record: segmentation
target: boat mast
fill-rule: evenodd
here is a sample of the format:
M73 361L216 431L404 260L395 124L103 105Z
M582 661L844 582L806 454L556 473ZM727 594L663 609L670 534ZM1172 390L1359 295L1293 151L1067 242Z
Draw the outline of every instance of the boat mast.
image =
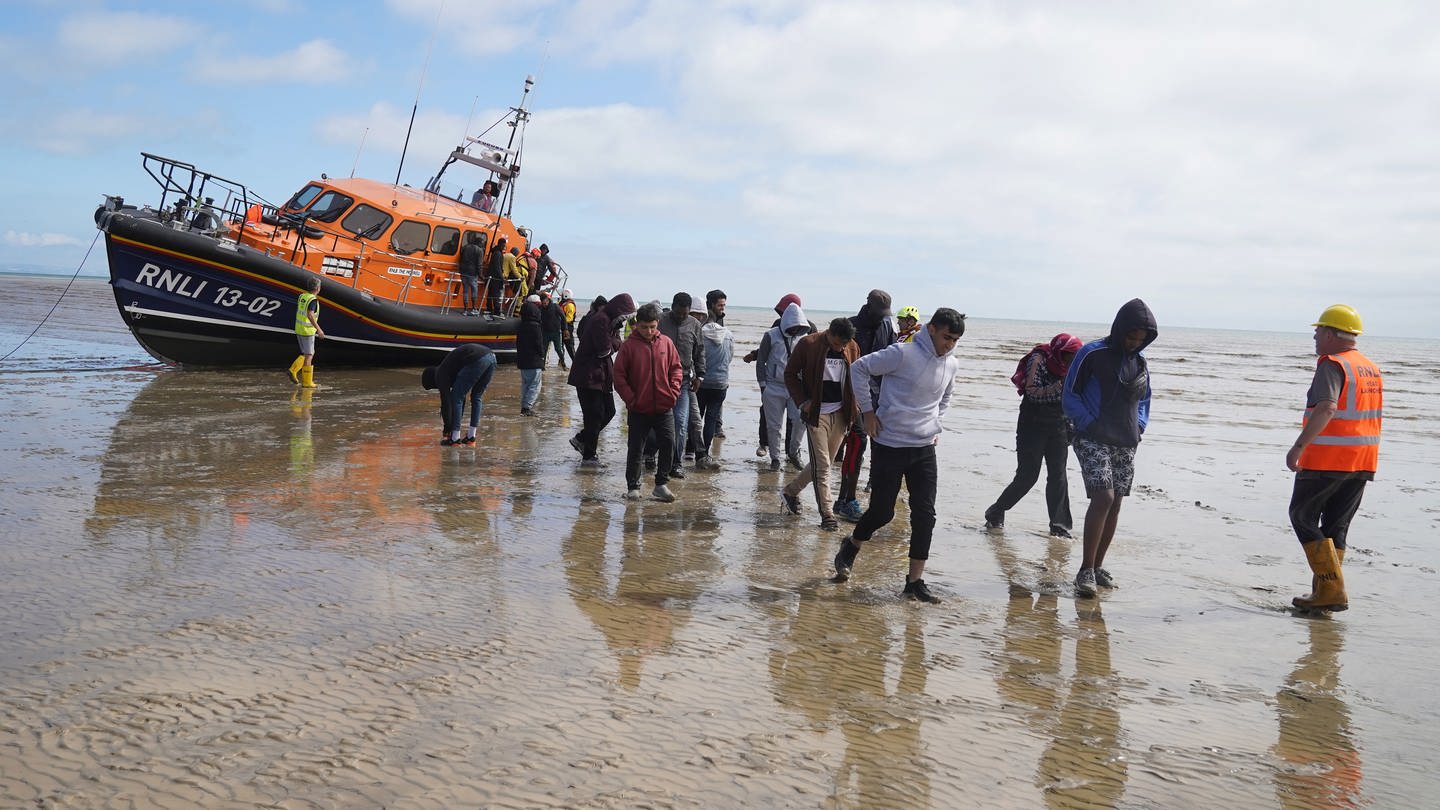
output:
M534 75L527 75L524 84L520 106L511 108L513 117L509 124L512 130L506 147L508 153L514 155L514 161L511 171L511 181L517 175L520 167L520 154L513 149L517 133L521 135L521 146L523 150L523 132L525 125L529 120L530 114L526 108L529 94L535 83ZM514 197L512 183L506 183L506 195L502 203L505 213L508 218L512 214Z

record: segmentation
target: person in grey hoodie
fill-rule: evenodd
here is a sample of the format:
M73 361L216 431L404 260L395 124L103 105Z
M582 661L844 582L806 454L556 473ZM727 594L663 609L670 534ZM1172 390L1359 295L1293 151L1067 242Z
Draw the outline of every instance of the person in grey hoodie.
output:
M789 303L782 313L779 324L765 333L757 351L756 377L762 392L762 407L767 428L767 444L772 472L781 469L780 453L781 435L787 417L798 425L802 424L797 405L790 397L785 381L784 374L793 346L812 330L798 303ZM804 469L804 464L799 455L803 429L797 429L790 434L786 449L787 458L797 470Z
M707 293L706 299L708 319L700 329L704 343L705 369L697 395L703 421L702 438L696 453L696 467L702 469L719 469L719 464L710 455L713 441L721 428L723 405L728 389L728 371L734 355L733 333L723 324L727 298L723 291L716 289Z
M853 391L869 391L872 383L884 379L877 400L858 396L865 430L873 443L870 503L851 534L844 539L834 561L837 582L847 580L861 545L892 520L902 480L909 491L911 528L908 570L902 596L922 602L939 603L922 579L936 520L938 470L935 446L942 431L941 420L948 407L959 362L951 353L965 330L965 316L952 308L937 308L925 329L917 333L912 342L899 343L861 357L849 366Z

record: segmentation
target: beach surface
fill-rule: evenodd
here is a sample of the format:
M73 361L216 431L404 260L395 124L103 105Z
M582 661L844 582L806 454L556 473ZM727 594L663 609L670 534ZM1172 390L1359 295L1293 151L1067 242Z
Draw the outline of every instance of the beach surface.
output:
M1414 807L1434 805L1433 752L1440 747L1440 658L1429 613L1440 595L1434 539L1440 526L1440 345L1433 341L1362 337L1361 347L1387 374L1382 465L1352 528L1345 573L1351 610L1320 618L1294 617L1287 606L1311 581L1286 515L1292 476L1284 467L1314 363L1308 325L1273 334L1166 328L1148 352L1155 385L1152 419L1107 564L1121 587L1090 600L1072 594L1080 541L1050 538L1039 487L1008 514L1004 531L985 532L981 515L1011 478L1017 397L1008 379L1020 354L1062 329L1092 340L1106 326L973 319L959 349L963 367L941 440L939 518L927 578L943 605L902 602L908 511L867 545L848 584L829 581L839 534L820 531L812 499L799 518L782 513L777 490L793 472L772 473L755 457L758 391L739 355L755 345L773 313L736 308L729 321L738 338L717 472L688 471L675 503L624 502L622 418L601 436L602 470L581 468L568 444L580 412L559 368L547 369L536 418L520 417L518 373L502 366L488 392L478 448L440 448L436 396L419 388L419 370L330 370L320 343L314 393L295 390L280 370L184 372L154 364L124 329L105 281L7 277L0 317L0 399L8 413L0 444L0 806L9 807L1179 807ZM1087 505L1072 456L1069 487L1077 522ZM671 293L631 290L639 301Z

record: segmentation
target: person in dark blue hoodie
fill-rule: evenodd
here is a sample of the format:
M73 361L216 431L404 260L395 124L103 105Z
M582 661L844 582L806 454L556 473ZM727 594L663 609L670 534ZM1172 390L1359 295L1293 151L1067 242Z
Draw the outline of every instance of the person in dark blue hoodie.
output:
M1082 564L1074 582L1077 596L1095 597L1097 587L1115 588L1114 580L1102 564L1114 535L1123 498L1130 493L1133 480L1135 452L1148 423L1151 391L1147 362L1141 352L1159 336L1154 316L1142 299L1135 298L1120 307L1108 336L1084 345L1075 356L1066 375L1062 398L1063 410L1076 429L1074 447L1090 502L1084 523Z

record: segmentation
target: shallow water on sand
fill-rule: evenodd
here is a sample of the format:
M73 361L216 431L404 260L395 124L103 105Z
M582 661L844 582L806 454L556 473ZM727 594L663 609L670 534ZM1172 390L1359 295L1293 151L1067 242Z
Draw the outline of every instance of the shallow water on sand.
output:
M121 326L104 282L78 281L37 336L4 363L0 393L9 416L0 444L0 528L0 806L932 807L1419 806L1432 803L1431 753L1440 741L1430 609L1437 597L1433 536L1440 521L1436 342L1371 339L1362 346L1388 374L1383 466L1354 525L1346 571L1352 609L1327 619L1296 619L1284 608L1310 579L1284 513L1291 479L1283 464L1313 362L1305 329L1289 335L1165 329L1152 351L1155 409L1109 563L1122 587L1087 601L1070 592L1079 541L1049 539L1039 490L1010 512L1004 532L985 533L980 516L1012 473L1016 398L1007 380L1019 353L1063 328L1091 339L1100 326L974 320L962 345L966 359L941 446L941 517L928 576L944 605L900 603L906 511L865 551L847 585L827 580L838 537L779 510L781 477L756 464L753 366L733 368L721 472L689 472L674 504L622 502L623 437L613 424L601 440L606 469L582 470L567 443L580 415L559 370L548 369L536 419L518 417L518 374L502 367L488 395L479 449L439 448L435 398L419 388L417 370L327 370L321 345L315 393L295 392L278 371L176 372L152 364ZM44 317L65 281L8 278L0 332L7 352ZM736 310L737 354L755 344L771 313ZM1077 517L1085 506L1073 459L1070 485Z

